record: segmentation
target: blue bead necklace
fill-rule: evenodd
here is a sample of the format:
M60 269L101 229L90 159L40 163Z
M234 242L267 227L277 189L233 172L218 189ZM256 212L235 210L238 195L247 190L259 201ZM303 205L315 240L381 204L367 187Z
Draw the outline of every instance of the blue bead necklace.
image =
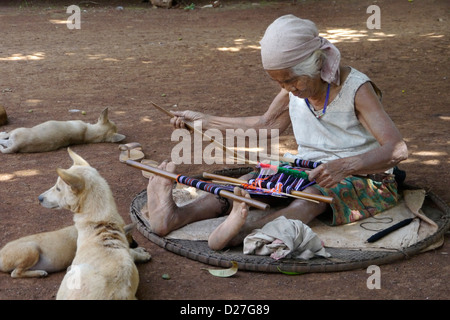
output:
M309 109L317 119L319 119L323 117L326 112L326 107L327 109L328 104L330 89L330 85L328 82L326 97L323 109L320 114L316 114L316 113L314 109L315 108L311 108L309 101L306 97L305 100L305 101Z

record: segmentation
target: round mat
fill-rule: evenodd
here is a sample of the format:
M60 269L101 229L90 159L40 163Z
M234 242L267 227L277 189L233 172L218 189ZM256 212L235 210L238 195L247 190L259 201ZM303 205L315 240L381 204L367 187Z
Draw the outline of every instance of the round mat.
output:
M367 250L349 250L338 248L326 248L327 252L331 254L331 258L322 258L318 257L308 260L287 259L275 260L267 256L247 255L242 254L242 246L222 251L213 251L208 246L207 241L195 241L164 238L152 233L140 211L147 201L147 193L144 189L133 200L130 209L130 214L132 221L137 223L137 228L141 234L154 243L171 252L209 265L220 267L231 267L231 261L236 261L240 270L264 272L296 272L300 273L319 272L330 272L366 268L371 265L378 265L385 264L413 256L442 241L445 233L450 228L450 208L445 202L433 193L428 192L421 210L430 218L437 223L439 227L435 233L414 245L395 252Z

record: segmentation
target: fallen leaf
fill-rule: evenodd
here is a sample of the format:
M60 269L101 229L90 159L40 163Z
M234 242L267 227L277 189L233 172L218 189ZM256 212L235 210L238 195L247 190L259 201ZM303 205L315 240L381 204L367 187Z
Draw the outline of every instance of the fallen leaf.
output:
M168 274L163 274L162 277L162 279L166 280L170 280L170 275Z
M298 272L284 271L279 268L281 267L277 267L277 270L282 273L288 275L301 275L305 273L303 272Z
M226 269L204 269L209 271L209 273L217 277L229 277L235 275L238 270L238 263L234 261L231 261L232 265L230 268Z

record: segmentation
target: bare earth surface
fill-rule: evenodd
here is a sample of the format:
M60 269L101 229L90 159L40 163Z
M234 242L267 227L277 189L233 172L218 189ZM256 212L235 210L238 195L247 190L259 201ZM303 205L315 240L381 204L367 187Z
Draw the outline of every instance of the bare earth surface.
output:
M241 116L259 114L265 110L279 89L261 69L259 42L267 26L277 17L290 13L313 20L323 35L334 42L341 51L343 63L367 73L383 91L385 108L408 143L410 156L400 167L407 171L407 182L431 190L450 204L449 135L450 116L449 101L449 4L448 0L412 1L375 1L381 10L381 30L371 30L366 27L367 8L373 1L341 0L337 1L257 2L223 1L221 8L199 8L206 3L198 3L195 10L183 10L187 3L173 9L158 9L139 1L108 2L96 1L99 5L81 6L81 30L69 30L66 26L68 2L16 1L0 7L0 103L8 111L9 121L0 131L8 131L18 127L30 127L51 119L62 120L79 119L93 123L105 107L110 107L110 117L127 137L126 142L141 142L147 159L167 160L175 143L170 140L172 129L165 115L151 107L150 100L168 108L174 105L217 115ZM141 280L137 296L141 300L170 299L265 299L269 300L342 299L449 299L449 241L448 232L443 247L381 267L381 289L369 290L366 285L369 274L364 270L294 276L240 271L232 278L216 278L202 269L208 266L164 250L150 242L136 231L134 238L152 254L152 261L138 266ZM67 168L72 164L65 149L43 154L0 154L0 247L18 237L38 232L53 230L72 223L72 215L65 211L53 211L40 206L36 197L55 183L57 167ZM119 162L118 144L79 145L72 148L100 171L111 186L121 213L129 223L129 207L134 197L146 187L146 180L139 171ZM65 272L60 272L43 279L13 279L7 274L0 274L0 299L53 300ZM184 164L178 168L181 173L194 174L226 167L218 164L208 166ZM282 151L296 150L291 128L281 138ZM170 274L170 280L163 279L162 274ZM86 112L70 113L71 108ZM124 10L115 9L120 4Z

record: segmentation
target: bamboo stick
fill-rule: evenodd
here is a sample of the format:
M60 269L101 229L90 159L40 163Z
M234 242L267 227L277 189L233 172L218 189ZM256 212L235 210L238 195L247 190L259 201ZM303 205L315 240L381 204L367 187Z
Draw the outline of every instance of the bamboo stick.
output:
M239 156L237 152L227 147L193 126L193 125L188 122L185 122L185 125L189 130L194 131L200 134L205 138L211 142L215 144L227 153L231 155L234 159L243 161L247 164L257 165L259 163ZM287 162L293 164L295 161L295 159L280 156L276 157L271 156L267 155L263 157L264 160L277 161L282 161ZM149 102L157 109L166 114L170 117L175 117L175 115L169 111L165 109L151 101Z
M238 160L244 161L246 165L247 164L252 164L256 165L258 163L245 158L240 157L237 152L231 149L226 147L226 146L207 135L202 131L196 128L188 122L185 122L185 126L190 130L196 132L205 138L219 147L224 151L229 154L233 157ZM171 117L171 118L176 116L175 115L169 111L161 107L154 103L155 102L150 101L153 106L157 109L161 111Z
M244 197L236 195L233 193L222 189L219 193L220 196L237 201L244 202L248 205L256 208L261 210L265 210L270 207L268 204L249 198ZM138 169L153 173L164 177L170 179L177 181L177 176L179 175L157 168L153 167L137 162L133 160L127 160L125 163L128 165Z

